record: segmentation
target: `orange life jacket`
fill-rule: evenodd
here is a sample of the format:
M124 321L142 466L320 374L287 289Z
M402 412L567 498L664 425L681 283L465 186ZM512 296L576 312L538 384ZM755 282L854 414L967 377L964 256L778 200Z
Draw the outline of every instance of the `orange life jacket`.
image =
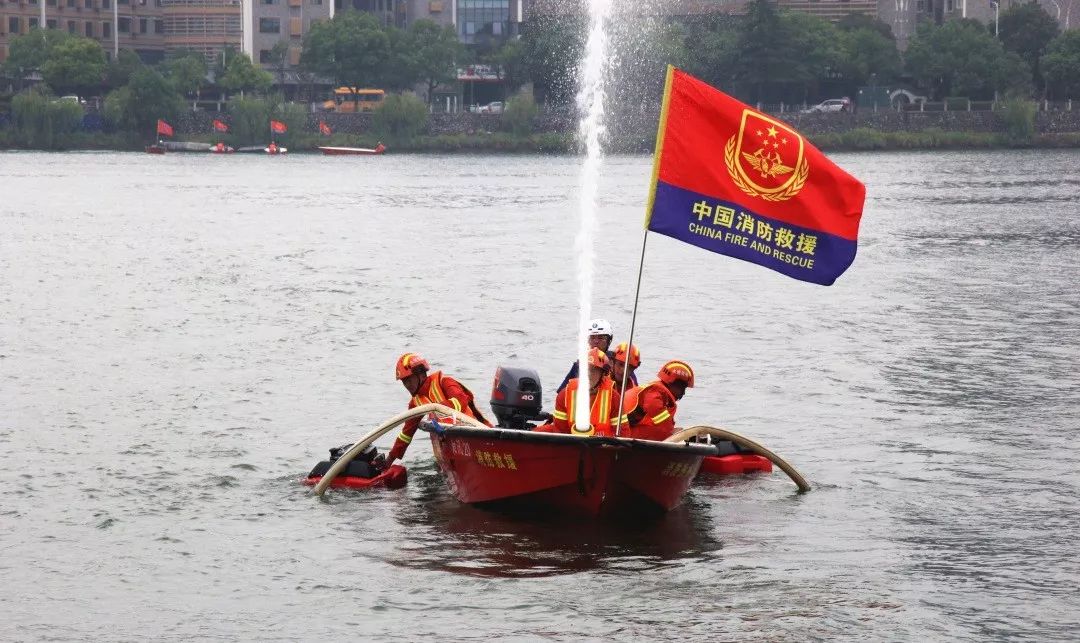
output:
M613 420L621 425L621 430L630 429L625 435L647 439L663 440L674 432L674 418L677 408L677 401L674 396L661 381L655 381L646 385L630 389L623 398L623 414L621 421ZM639 409L646 391L654 391L660 394L664 407L651 415L645 415L634 423L630 423L630 416L634 411ZM639 411L645 412L644 408Z
M564 409L556 408L553 414L554 418L568 423L571 434L583 436L598 435L613 435L612 428L613 415L617 412L615 388L614 382L605 376L601 381L592 397L592 402L590 412L590 420L591 426L579 430L576 424L576 406L578 390L578 378L570 379L563 391L566 403Z
M464 404L455 397L447 397L443 390L443 376L441 371L436 371L427 377L420 390L413 398L413 407L429 403L437 403L450 407L467 416L487 422L482 416L478 418L478 414L474 410L474 396L470 390L461 383L454 380L469 396L469 400ZM435 414L437 421L442 424L455 424L454 416Z

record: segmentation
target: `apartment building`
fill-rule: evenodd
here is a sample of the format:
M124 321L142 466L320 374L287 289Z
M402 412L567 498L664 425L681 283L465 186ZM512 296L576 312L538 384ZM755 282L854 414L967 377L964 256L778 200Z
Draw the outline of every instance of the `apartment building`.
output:
M164 24L164 46L167 53L179 50L189 50L202 53L209 61L219 57L226 48L241 49L244 41L244 8L241 0L152 0L162 3Z
M164 29L162 0L117 0L114 5L114 0L0 0L0 62L6 59L11 39L41 26L95 39L101 44L110 58L119 49L133 50L147 63L159 62L164 54Z

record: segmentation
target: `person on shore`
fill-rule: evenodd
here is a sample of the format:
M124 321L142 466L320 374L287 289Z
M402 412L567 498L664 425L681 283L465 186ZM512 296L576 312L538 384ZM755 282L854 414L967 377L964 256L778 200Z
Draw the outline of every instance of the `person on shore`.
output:
M626 376L626 391L638 386L635 370L641 363L640 352L636 346L631 346L628 352L626 341L615 346L614 355L611 361L612 367L612 378L615 384L617 393L621 396L625 391L622 390L624 371Z
M590 427L578 427L576 421L576 411L578 400L578 378L570 379L566 387L557 394L552 423L536 428L541 432L563 433L583 436L596 435L612 435L612 420L618 410L616 405L618 401L615 391L615 383L608 377L610 362L605 352L597 347L589 349L588 360Z
M686 362L675 360L665 364L658 373L658 380L628 391L623 402L623 417L615 423L620 425L620 436L625 437L662 441L674 433L677 402L685 395L686 389L694 387L694 374L692 369Z
M607 319L598 318L591 321L588 327L588 340L590 349L597 348L604 352L609 359L613 359L615 355L608 350L613 339L613 331L611 323ZM579 364L575 360L556 392L561 392L567 385L570 380L579 376Z
M424 358L415 353L405 353L396 361L395 376L412 396L408 408L410 409L430 403L438 403L454 409L459 412L491 426L476 406L472 392L456 380L437 371L429 374L430 365ZM417 417L406 422L387 456L386 466L403 457L419 425L421 418ZM454 424L453 417L436 415L436 419L441 423Z

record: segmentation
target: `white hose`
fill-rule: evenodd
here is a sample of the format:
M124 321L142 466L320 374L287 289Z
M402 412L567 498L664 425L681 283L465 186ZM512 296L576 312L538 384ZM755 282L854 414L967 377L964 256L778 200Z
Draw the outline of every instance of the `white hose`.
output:
M782 458L765 447L750 439L725 429L700 425L684 429L667 438L664 442L685 442L691 438L703 435L711 435L729 440L754 452L766 458L775 464L788 475L797 486L801 492L809 491L811 487L802 475Z
M367 434L356 443L333 464L314 488L313 493L320 496L331 483L348 465L359 454L381 436L410 419L432 413L453 417L456 424L466 424L478 428L488 428L484 424L445 405L434 403L429 403L408 410L387 420L381 425Z

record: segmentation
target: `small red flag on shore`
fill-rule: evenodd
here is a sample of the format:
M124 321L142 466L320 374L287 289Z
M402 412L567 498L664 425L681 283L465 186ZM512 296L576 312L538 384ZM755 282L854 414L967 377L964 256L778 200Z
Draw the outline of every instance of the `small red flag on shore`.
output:
M319 131L324 135L328 136L332 134L332 130L328 124L323 121L319 121Z
M285 123L271 119L270 123L271 131L279 134L287 132L287 127Z
M228 125L222 121L218 119L214 119L212 123L215 131L220 132L228 132Z
M160 118L157 122L157 134L165 136L173 136L174 132L173 127Z

